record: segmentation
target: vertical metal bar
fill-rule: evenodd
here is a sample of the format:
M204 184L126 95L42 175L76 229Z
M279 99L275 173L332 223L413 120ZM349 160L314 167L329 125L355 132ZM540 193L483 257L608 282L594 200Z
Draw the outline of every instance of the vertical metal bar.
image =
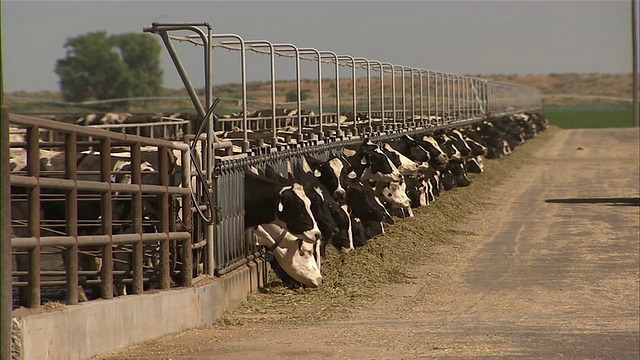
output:
M427 114L429 122L428 122L430 126L431 124L431 118L432 114L431 109L431 91L430 76L430 72L431 71L427 70Z
M213 34L209 36L211 39L218 38L232 38L237 39L240 45L241 59L241 75L242 97L243 116L242 120L243 136L243 144L242 148L243 153L248 153L250 146L247 133L248 129L247 108L247 98L246 75L246 51L245 43L242 37L235 34Z
M406 125L407 116L406 111L406 88L405 75L405 71L406 67L402 66L399 68L401 69L402 77L402 113L403 119L402 118L403 129Z
M192 259L192 241L188 239L182 241L182 250L183 266L181 270L182 272L182 279L183 285L188 287L192 286L192 266L193 268ZM192 221L192 212L191 214L192 203L190 195L182 195L182 202L183 206L182 211L182 218L186 229L192 229L193 224ZM190 178L191 160L189 152L183 149L182 152L182 162L183 166L182 181L183 187L190 187ZM208 243L208 247L212 249L213 242ZM215 264L211 264L211 267L214 268Z
M446 105L447 113L447 121L448 123L449 119L451 111L451 79L450 74L446 73L446 95L447 107Z
M382 125L384 128L384 75L383 64L379 61L372 61L370 62L378 64L380 72L380 91L381 113L380 117L381 119Z
M300 55L296 46L290 45L294 49L296 58L296 77L297 99L297 117L298 121L297 138L298 142L303 140L303 134L302 132L303 128L302 119L301 90L301 84L300 59Z
M78 303L78 286L79 282L78 269L78 254L79 250L77 237L78 235L78 194L77 187L66 191L66 231L69 236L75 237L75 244L65 249L67 281L67 302L72 305ZM65 177L73 181L77 181L77 136L76 131L65 135Z
M143 243L141 239L133 244L132 261L132 282L131 286L133 294L143 294ZM132 212L133 232L137 234L143 234L142 222L143 220L142 192L138 189L132 196ZM131 144L131 183L137 185L142 184L141 173L141 154L140 143Z
M101 225L104 234L110 236L109 244L103 246L102 251L102 261L101 276L102 280L101 287L102 297L106 299L113 299L113 246L112 237L113 233L112 228L112 196L111 189L101 194ZM101 141L100 158L101 156L100 181L106 183L111 183L111 160L110 158L111 144L110 138L106 138Z
M392 96L395 96L395 89L394 68L393 64L389 63L382 63L383 66L389 66L391 74L392 92ZM384 126L385 112L386 109L383 101L382 108L382 130L384 131L386 130ZM393 103L394 105L396 100L392 99L392 107L393 111L395 111L395 107L393 107ZM381 69L381 76L384 76L384 74ZM394 126L395 124L395 120L393 120L394 122Z
M276 87L275 80L276 82L275 65L275 58L274 49L271 43L268 43L270 51L270 70L271 92L271 99L272 121L272 135L271 146L274 147L277 145L277 131L276 108Z
M312 48L298 48L298 53L307 52L312 52L316 54L318 65L317 73L318 81L318 95L319 117L320 121L319 126L319 139L322 140L324 136L323 129L323 106L322 71L322 67L321 56L320 52L316 49Z
M355 136L357 133L357 103L357 92L356 75L355 60L352 56L346 55L341 55L337 57L339 61L342 57L342 59L346 59L351 60L352 74L352 111L354 119L354 123L352 128Z
M423 96L423 71L425 71L421 69L419 70L419 74L420 98L420 116L421 124L423 124L424 119L424 115Z
M414 73L415 69L413 68L409 68L411 76L411 82L410 80L411 86L411 121L412 125L415 120L415 84Z
M358 134L357 125L357 88L356 67L354 58L349 56L351 58L352 74L352 85L353 83L352 92L352 99L353 106L352 104L353 110L352 108L354 118L353 129L353 135L357 135Z
M215 152L212 147L217 140L214 131L213 112L208 119L202 119L207 122L207 134L206 145L203 144L202 154L202 158L199 159L201 164L206 163L205 169L206 173L206 182L204 191L209 191L213 183L213 173L215 166ZM214 41L212 25L205 23L207 28L207 36L205 46L208 61L206 67L208 74L207 79L209 83L208 88L207 110L211 108L213 100L213 95L214 80L213 76L214 70L213 63L214 59L213 54L213 43ZM170 287L170 264L169 255L171 243L167 241L161 242L160 269L161 274L160 279L162 289ZM209 249L215 241L214 232L214 226L213 222L207 224L201 218L197 218L200 225L197 233L204 233L204 237L207 243ZM189 166L183 169L183 175L187 174L186 176L187 182L182 182L183 186L190 186L190 172L191 168L189 162ZM189 223L192 224L192 219L191 206L188 206L188 213ZM190 225L191 237L194 238L194 234L193 227ZM162 168L164 160L161 159L160 166ZM173 197L166 198L167 203ZM164 221L163 214L161 214L161 221ZM173 154L167 154L163 157L165 158ZM175 219L175 214L172 214L172 218ZM192 201L190 195L188 200ZM163 201L162 209L165 206ZM168 164L166 170L168 174ZM188 205L183 202L183 206ZM198 138L193 140L197 142ZM190 160L189 153L187 156ZM200 228L204 227L204 231ZM182 162L183 166L186 164Z
M12 286L11 265L12 261L11 232L6 230L0 232L0 242L1 246L0 255L0 303L0 359L5 360L11 360L11 338L12 316ZM10 149L9 142L9 109L5 106L2 80L0 82L0 92L2 97L2 101L0 123L0 172L5 175L0 177L1 181L0 189L1 213L1 229L10 229L11 225L11 211L10 176L6 175L10 173L9 163L10 163L9 153ZM2 74L2 56L0 52L0 74Z
M160 241L160 267L159 271L160 275L160 286L162 289L166 289L170 288L170 241L165 239ZM159 220L159 232L168 234L170 230L169 217L170 196L166 192L158 196L160 213ZM159 150L158 154L159 158L159 165L158 169L159 177L159 184L162 186L169 186L169 164L168 160L169 156L173 156L170 152L168 148L163 146Z
M337 131L337 135L340 136L342 135L341 124L340 97L340 82L339 63L338 56L334 53L330 53L333 55L335 63L336 86L336 111Z
M433 77L435 85L435 91L436 95L434 99L435 104L436 118L436 124L438 124L439 123L438 118L438 74L439 73L435 72L433 73Z
M396 124L396 91L395 70L395 65L391 65L392 67L392 90L393 104L392 108L393 114L393 128L395 129L397 125Z
M41 304L40 273L40 201L41 188L38 184L32 188L27 189L27 199L29 206L28 216L29 232L31 236L36 238L38 245L28 251L29 261L28 284L28 308L39 308ZM39 178L40 174L39 147L39 128L37 125L27 129L27 136L28 158L27 162L28 170L28 176Z

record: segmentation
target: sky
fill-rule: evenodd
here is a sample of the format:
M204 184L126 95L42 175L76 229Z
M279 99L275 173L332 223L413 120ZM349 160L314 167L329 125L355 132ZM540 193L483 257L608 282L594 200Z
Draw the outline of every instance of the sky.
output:
M247 40L267 40L274 43L286 43L402 65L459 74L480 75L503 74L592 73L631 73L631 1L410 1L284 1L280 2L162 1L3 1L1 5L2 25L2 53L5 92L47 90L58 91L58 78L54 71L56 61L65 57L64 43L67 39L97 31L105 31L111 34L134 32L139 33L153 22L210 22L216 33L236 34ZM216 49L214 53L214 84L240 83L240 52ZM195 86L203 86L203 52L201 47L178 43L176 47ZM247 57L248 81L269 80L269 56L250 53ZM165 88L184 87L163 45L161 58ZM293 59L283 58L276 61L277 79L293 79L295 66ZM303 60L301 67L301 78L316 78L317 65ZM330 65L323 65L324 77L334 76ZM340 71L342 77L350 77L350 69Z

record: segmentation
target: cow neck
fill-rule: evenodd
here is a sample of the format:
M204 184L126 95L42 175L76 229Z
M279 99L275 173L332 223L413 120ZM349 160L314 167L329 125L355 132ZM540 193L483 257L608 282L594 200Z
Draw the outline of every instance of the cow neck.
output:
M273 252L281 243L282 241L285 237L288 232L287 229L283 229L281 233L275 241L274 245L273 245L267 249L269 252Z

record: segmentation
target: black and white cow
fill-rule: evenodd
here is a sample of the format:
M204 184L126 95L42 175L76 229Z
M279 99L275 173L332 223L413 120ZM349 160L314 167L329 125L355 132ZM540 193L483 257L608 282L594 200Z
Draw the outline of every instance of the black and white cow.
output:
M315 244L322 236L311 210L311 202L306 194L303 185L294 182L291 186L284 186L275 181L256 174L250 171L246 171L244 184L245 188L245 228L256 227L262 224L275 223L310 244Z
M375 181L401 181L402 175L397 168L379 147L368 139L364 139L361 145L356 148L345 148L343 151L344 157L349 163L355 172L360 181L370 180Z

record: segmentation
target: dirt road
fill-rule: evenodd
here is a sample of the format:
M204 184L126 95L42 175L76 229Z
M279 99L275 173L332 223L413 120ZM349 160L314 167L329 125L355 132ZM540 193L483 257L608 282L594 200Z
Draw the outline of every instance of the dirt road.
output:
M446 358L607 359L638 359L640 355L639 269L640 213L639 129L563 130L510 179L496 189L486 209L461 228L455 245L440 245L435 257L415 271L413 284L395 286L392 294L346 320L304 325L274 325L228 326L190 331L102 358L227 359L384 359Z

